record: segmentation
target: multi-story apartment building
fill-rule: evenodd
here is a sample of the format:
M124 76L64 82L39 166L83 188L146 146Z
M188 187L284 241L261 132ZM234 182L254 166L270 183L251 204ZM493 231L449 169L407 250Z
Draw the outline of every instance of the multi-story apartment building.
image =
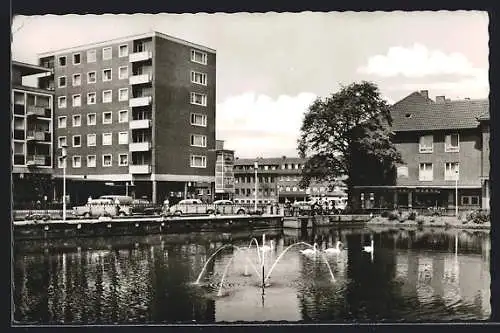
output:
M297 157L289 157L283 156L276 158L266 158L248 159L236 158L234 167L235 187L235 192L234 201L237 203L255 203L255 163L257 163L257 203L262 204L262 203L303 201L310 198L320 199L321 198L328 199L341 198L346 196L344 188L340 182L331 190L327 184L316 183L311 183L308 189L303 189L299 187L301 175L305 160Z
M234 195L235 190L234 177L234 151L232 150L224 149L224 140L216 140L216 155L215 178L215 198L220 199L227 199L232 200Z
M52 141L53 102L54 92L34 86L23 85L23 78L41 75L51 75L53 70L33 65L12 61L12 77L11 128L12 132L11 141L12 154L11 158L12 166L13 200L15 205L32 202L52 200L52 172L53 154Z
M167 198L172 202L191 195L213 196L215 160L215 128L216 56L215 50L156 32L143 34L39 54L40 65L53 71L53 76L40 79L40 86L55 88L54 129L54 156L61 156L61 147L67 146L68 157L66 171L71 203L84 202L90 196L127 191L137 197L146 197L157 203ZM61 179L63 162L56 157L54 165L56 178ZM61 180L57 188L60 195Z
M417 208L439 207L444 208L454 208L456 204L455 196L458 192L458 206L464 209L473 209L478 208L489 209L489 100L450 100L438 95L435 101L429 98L428 91L420 91L411 94L392 106L391 113L393 120L392 128L395 133L394 142L403 159L404 164L397 166L397 175L394 183L386 186L357 186L362 204L365 208L399 206Z

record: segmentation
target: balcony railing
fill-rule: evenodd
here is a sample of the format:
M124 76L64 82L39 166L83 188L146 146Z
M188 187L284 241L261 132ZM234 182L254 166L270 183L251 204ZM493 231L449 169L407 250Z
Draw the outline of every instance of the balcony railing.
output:
M130 129L146 129L151 127L151 120L149 119L142 119L140 120L133 120L129 122L129 125Z
M129 165L129 173L134 174L147 174L151 173L151 165L147 164L144 164L140 165Z
M151 142L145 141L147 142L133 142L129 143L129 151L134 152L145 151L149 151L151 148Z
M36 116L50 118L51 116L50 108L43 107L39 106L28 106L27 109L27 113L25 113L29 116Z
M26 160L26 164L29 166L48 166L49 164L48 162L49 156L45 155L35 155L31 156L28 156Z
M136 62L148 60L152 58L152 52L150 51L144 51L140 52L137 52L129 54L129 61L132 62Z
M41 131L34 131L30 130L32 131L27 131L26 135L26 139L29 140L41 141L45 141L46 139L45 132Z
M14 114L20 115L24 115L25 113L25 106L22 104L14 104Z
M150 74L142 74L140 75L134 75L129 77L129 84L132 85L150 83L152 79L152 78Z
M152 97L150 96L147 96L143 97L139 97L131 98L129 101L129 106L131 107L135 107L146 106L150 105L152 101Z

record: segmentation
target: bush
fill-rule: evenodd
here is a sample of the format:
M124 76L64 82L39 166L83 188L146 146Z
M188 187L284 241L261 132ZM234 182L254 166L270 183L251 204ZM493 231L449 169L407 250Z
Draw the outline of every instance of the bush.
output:
M417 216L417 213L413 211L411 212L410 212L407 218L408 220L415 221Z
M423 225L424 223L424 218L422 216L418 216L417 218L416 216L416 221L418 225Z
M478 210L472 212L467 215L467 221L470 221L476 224L483 224L490 221L490 216L489 212L481 211L482 210Z
M398 220L400 216L398 212L396 211L391 211L390 213L389 211L387 218L392 221L397 220Z
M384 211L381 213L381 217L388 218L390 214L390 212L388 211Z

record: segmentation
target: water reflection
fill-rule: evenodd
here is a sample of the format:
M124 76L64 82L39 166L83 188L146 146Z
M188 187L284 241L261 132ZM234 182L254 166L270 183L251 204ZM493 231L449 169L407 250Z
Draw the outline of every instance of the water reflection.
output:
M326 256L335 278L333 284L324 261L301 255L299 246L286 253L271 274L270 285L262 298L258 275L251 269L251 276L243 276L246 256L258 267L259 260L256 251L236 254L224 282L224 297L215 297L224 269L236 251L229 246L207 264L202 287L192 286L210 255L226 243L246 247L253 235L214 237L194 237L182 235L167 237L149 236L115 240L84 240L65 248L42 243L15 244L15 320L24 323L161 323L279 320L296 321L402 321L483 320L490 316L489 233L441 230L414 230L322 229L299 233L275 231L266 237L275 243L265 260L268 269L284 248L296 242L317 243L319 249L334 247L339 240L348 248L342 253ZM362 250L373 239L373 257Z

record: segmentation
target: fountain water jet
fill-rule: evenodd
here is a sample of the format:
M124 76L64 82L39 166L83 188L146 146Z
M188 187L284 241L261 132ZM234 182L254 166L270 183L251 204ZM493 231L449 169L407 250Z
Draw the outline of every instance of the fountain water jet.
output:
M267 275L263 280L264 285L265 283L270 277L272 272L277 264L287 251L293 247L299 245L305 245L311 248L314 248L314 246L308 243L304 242L298 242L288 246L278 257L273 264ZM327 266L332 279L332 283L336 281L330 266L326 258L322 252L319 252L320 254Z

